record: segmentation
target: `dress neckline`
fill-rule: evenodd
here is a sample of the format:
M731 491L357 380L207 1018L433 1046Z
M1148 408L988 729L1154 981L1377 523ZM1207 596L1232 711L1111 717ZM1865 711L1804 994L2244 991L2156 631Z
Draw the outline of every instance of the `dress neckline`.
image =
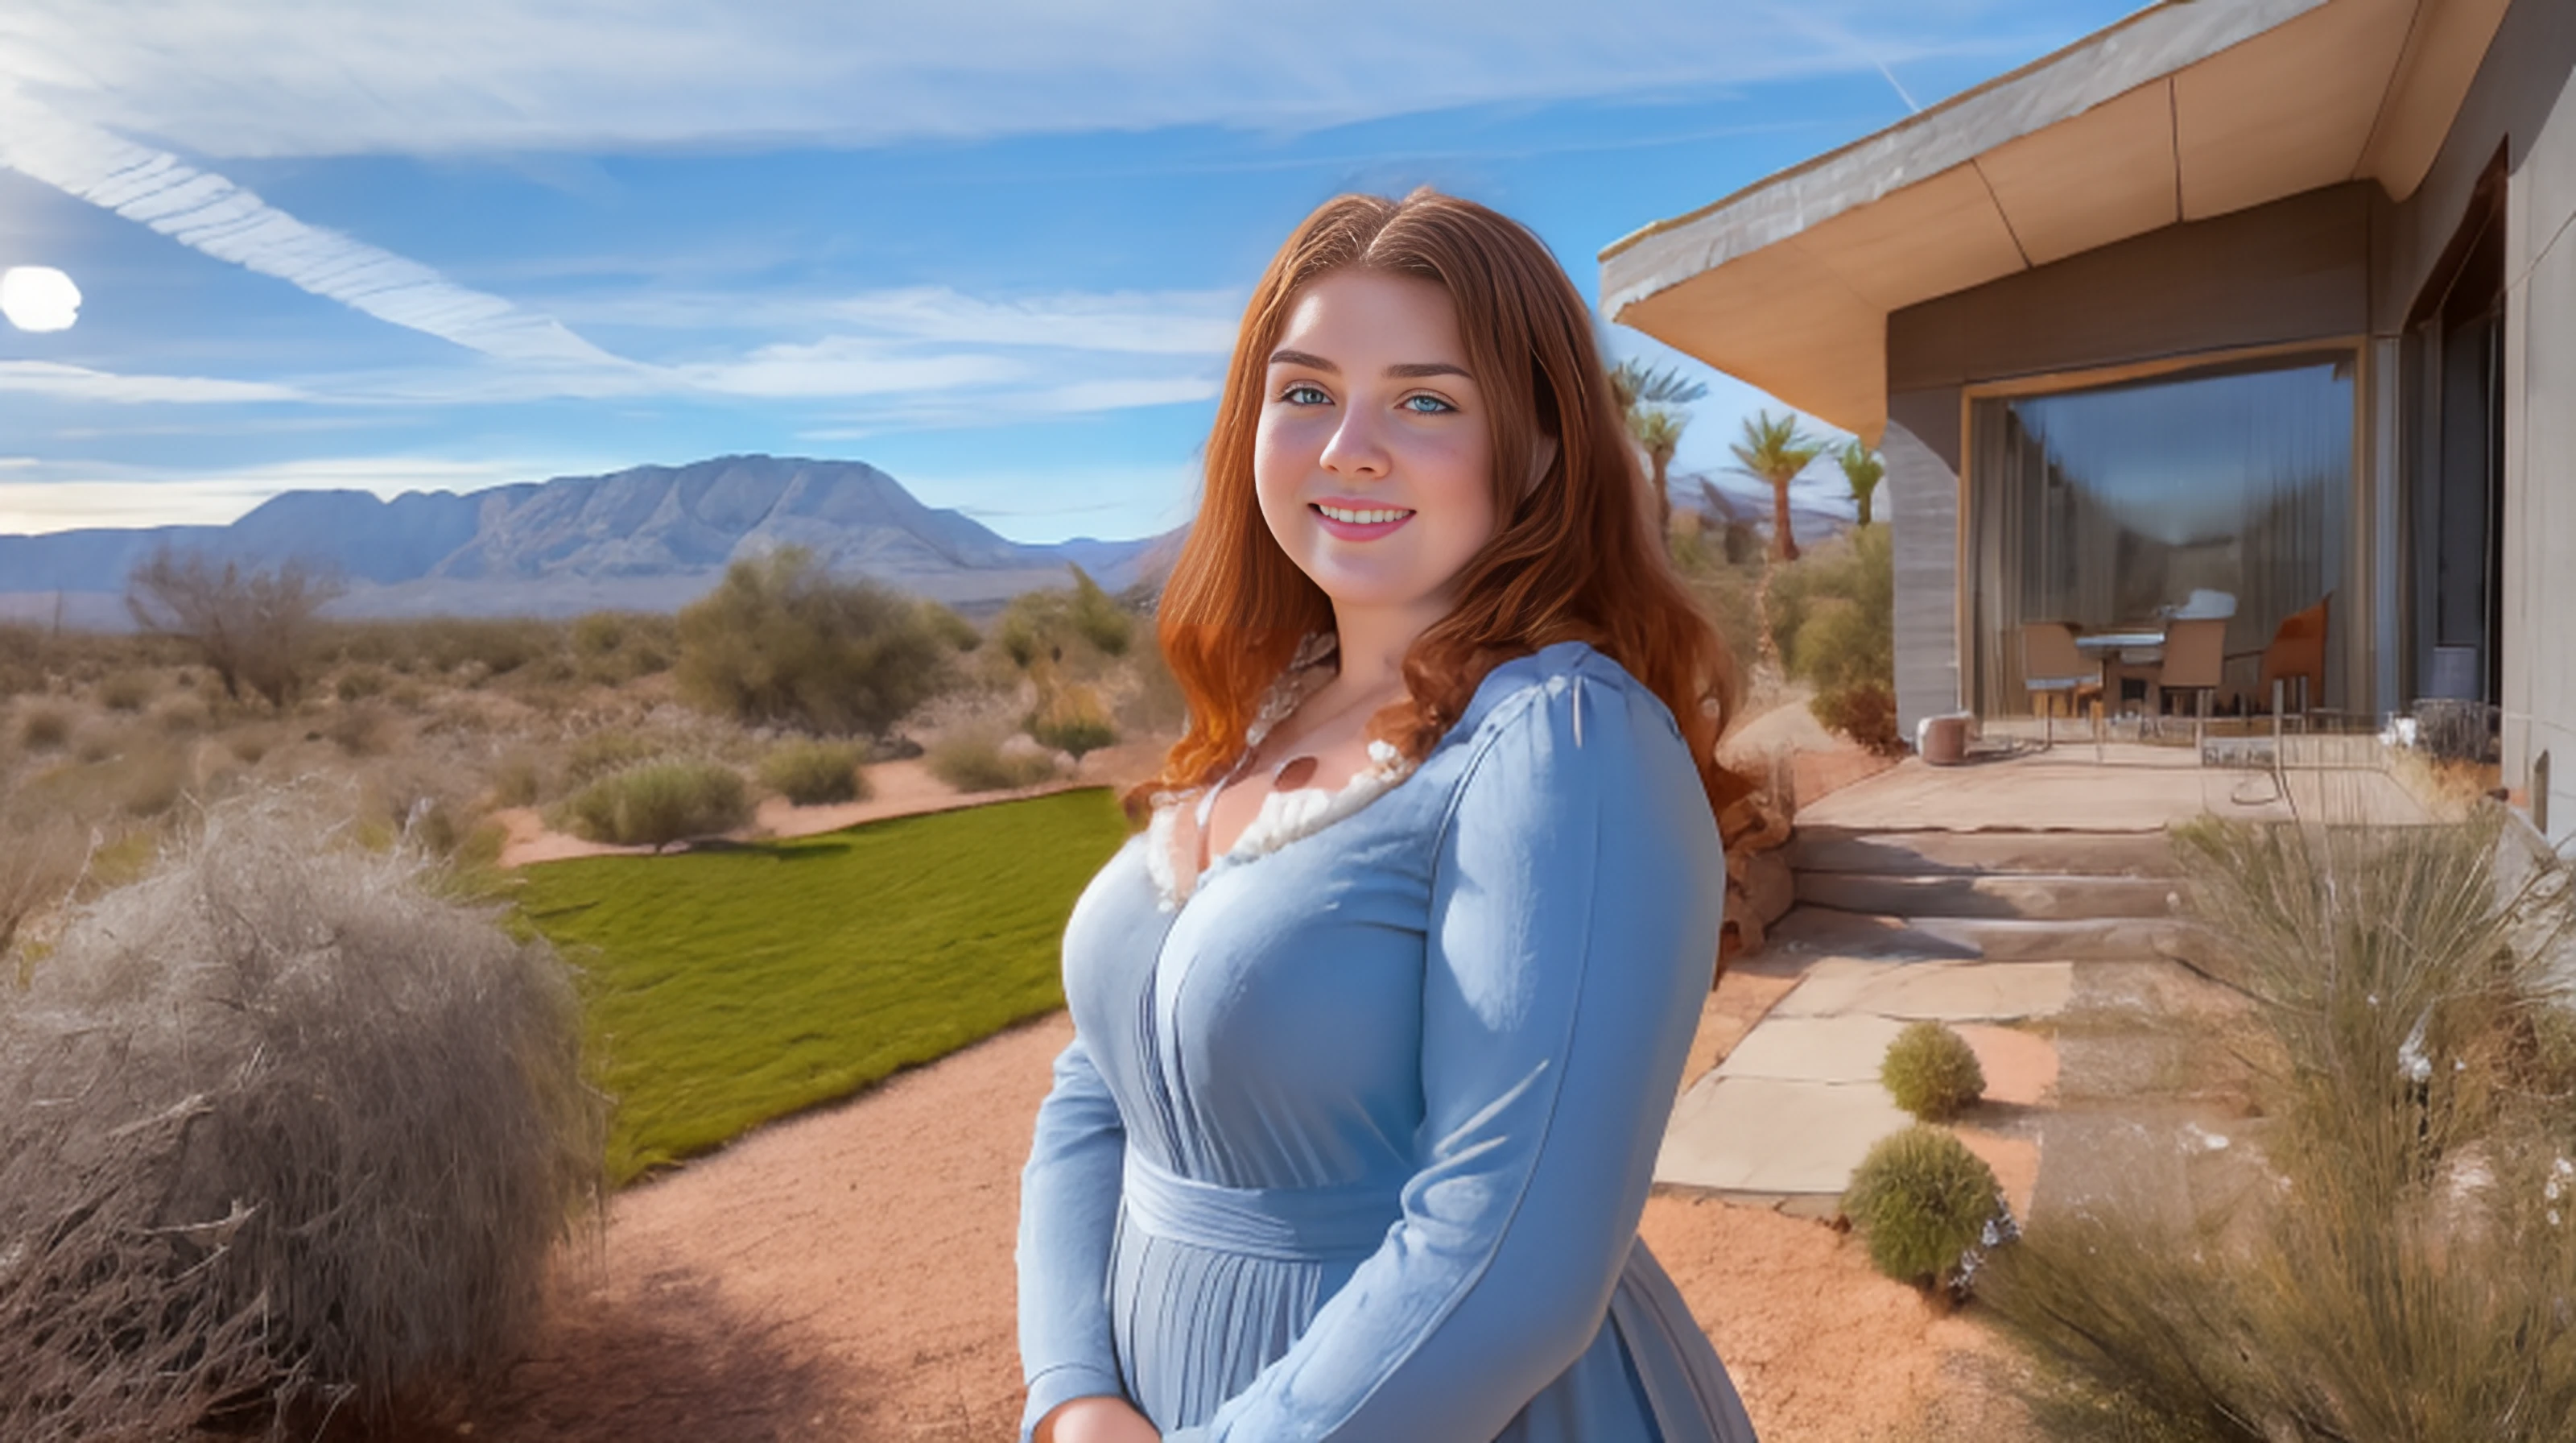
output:
M1333 674L1322 665L1336 654L1337 636L1326 630L1304 637L1284 672L1271 685L1247 730L1243 754L1220 783L1153 795L1147 845L1147 867L1156 887L1160 911L1177 912L1209 879L1227 868L1255 860L1351 815L1409 776L1417 765L1387 741L1372 741L1368 748L1369 762L1339 788L1308 787L1271 791L1228 849L1212 856L1206 868L1182 867L1175 854L1184 840L1194 864L1216 790L1235 781L1260 743ZM1184 839L1179 829L1184 817L1193 827Z

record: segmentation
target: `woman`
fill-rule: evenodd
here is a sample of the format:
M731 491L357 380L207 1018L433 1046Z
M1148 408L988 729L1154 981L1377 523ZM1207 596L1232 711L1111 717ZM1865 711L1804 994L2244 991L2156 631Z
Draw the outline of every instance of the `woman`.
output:
M1712 1350L1634 1230L1716 951L1724 867L1713 816L1733 785L1710 761L1731 676L1722 645L1669 572L1581 300L1534 236L1488 209L1428 192L1330 201L1289 238L1249 305L1208 450L1204 503L1160 604L1160 641L1189 701L1189 730L1133 800L1152 820L1087 888L1066 929L1065 983L1078 1037L1059 1058L1023 1182L1019 1256L1026 1423L1038 1443L1144 1440L1751 1440L1752 1432Z

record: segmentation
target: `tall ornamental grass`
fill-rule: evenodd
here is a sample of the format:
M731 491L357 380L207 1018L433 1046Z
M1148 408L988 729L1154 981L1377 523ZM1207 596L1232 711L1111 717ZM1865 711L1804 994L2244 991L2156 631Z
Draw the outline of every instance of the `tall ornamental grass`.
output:
M598 1193L605 1109L582 1075L582 1024L569 971L544 944L515 941L487 914L439 898L422 859L339 846L300 799L269 793L218 806L144 878L87 904L23 977L0 985L0 1335L0 1439L176 1439L207 1423L301 1438L333 1412L380 1420L494 1372L530 1337L552 1253Z
M2493 810L2460 825L2366 829L2197 825L2178 839L2198 912L2222 950L2211 970L2252 999L2268 1159L2240 1196L2179 1220L2122 1205L2038 1218L2019 1247L1997 1256L1982 1293L2041 1363L2034 1403L2055 1436L2258 1443L2540 1443L2568 1438L2576 1410L2576 1034L2565 993L2566 946L2575 916L2565 869L2505 835Z

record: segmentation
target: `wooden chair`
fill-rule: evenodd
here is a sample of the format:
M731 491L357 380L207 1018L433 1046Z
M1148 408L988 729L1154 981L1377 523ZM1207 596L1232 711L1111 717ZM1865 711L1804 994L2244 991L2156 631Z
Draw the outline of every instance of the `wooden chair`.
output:
M2323 695L2328 618L2331 595L2283 620L2269 646L2263 651L2259 679L2259 703L2285 713L2293 709L2302 714L2321 703Z
M2228 621L2224 618L2174 619L2166 628L2161 669L2158 676L2159 710L2176 691L2192 694L2195 704L2194 744L2198 746L2213 696L2222 682L2225 661L2224 642Z
M2101 697L2102 685L2099 664L2085 659L2076 645L2075 627L2065 622L2027 623L2023 628L2025 686L2044 718L2044 745L2053 746L2053 720L2056 713L2055 698L2062 695L2067 699L2069 716L2081 715L2084 701Z

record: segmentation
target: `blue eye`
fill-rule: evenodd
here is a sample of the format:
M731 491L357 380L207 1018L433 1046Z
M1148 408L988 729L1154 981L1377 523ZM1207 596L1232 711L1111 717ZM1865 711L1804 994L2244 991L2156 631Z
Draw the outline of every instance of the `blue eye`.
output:
M1439 414L1454 411L1456 407L1439 397L1427 394L1417 394L1406 398L1399 404L1404 408L1420 414Z
M1307 383L1298 383L1287 388L1280 398L1291 404L1303 406L1329 404L1330 398L1320 387Z

